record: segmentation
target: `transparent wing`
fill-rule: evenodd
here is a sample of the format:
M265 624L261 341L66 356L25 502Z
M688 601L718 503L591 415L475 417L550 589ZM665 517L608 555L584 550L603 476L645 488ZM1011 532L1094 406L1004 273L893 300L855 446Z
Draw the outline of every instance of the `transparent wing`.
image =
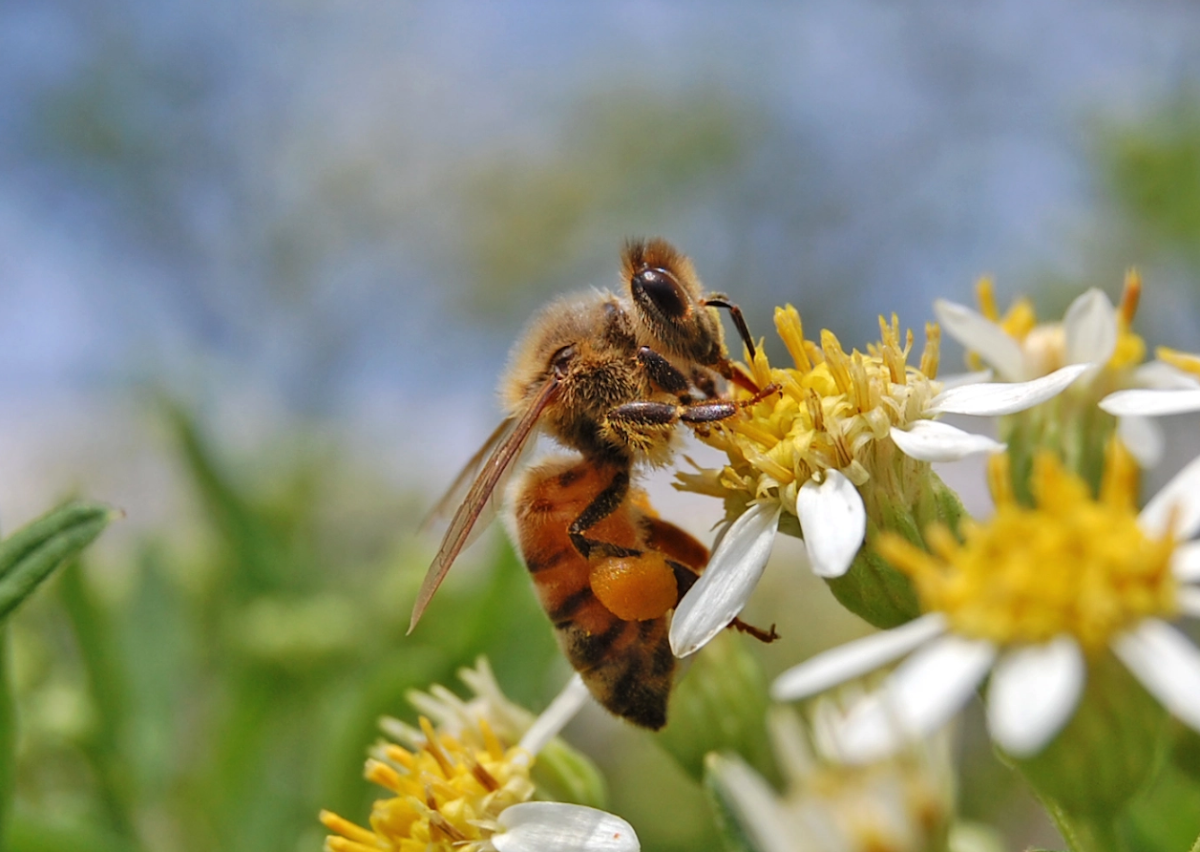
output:
M440 547L429 569L417 596L408 632L413 630L456 557L465 546L476 523L508 469L517 458L533 431L542 413L558 394L560 383L556 378L549 378L523 414L513 420L512 426L499 437L492 435L498 442L487 457L454 515Z
M486 459L494 452L495 448L507 440L518 421L518 417L509 417L502 421L465 465L442 496L422 521L419 528L423 532L428 531L439 522L450 517L452 512L464 502L469 488L473 483Z

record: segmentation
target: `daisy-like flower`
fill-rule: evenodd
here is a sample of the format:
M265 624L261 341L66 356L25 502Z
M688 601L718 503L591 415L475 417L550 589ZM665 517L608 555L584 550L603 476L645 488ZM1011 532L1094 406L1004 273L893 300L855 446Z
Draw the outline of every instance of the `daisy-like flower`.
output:
M936 419L941 414L999 415L1023 410L1055 396L1082 374L1088 365L1071 365L1028 383L988 384L976 376L952 388L937 380L940 332L936 324L926 326L926 344L917 367L907 363L913 344L912 332L902 335L897 317L880 321L881 340L866 351L846 353L834 333L823 330L820 345L805 339L799 313L791 306L776 310L775 325L795 365L789 369L772 368L760 347L748 369L759 387L778 386L780 391L747 409L747 415L712 425L704 441L728 454L724 469L679 475L679 487L724 498L728 522L706 570L677 608L669 636L676 655L690 655L717 634L740 612L764 569L777 529L802 536L813 572L827 579L846 574L864 542L869 518L886 527L888 517L914 518L908 525L919 530L928 521L946 518L948 500L959 505L931 472L930 463L956 460L975 453L1003 451L1004 446L991 439L955 428Z
M914 852L943 847L943 839L953 811L953 793L946 737L912 745L907 751L890 759L866 765L847 764L838 757L839 746L829 718L835 709L829 700L815 704L808 724L803 724L788 708L774 707L767 720L776 759L785 776L785 791L778 793L739 757L710 753L706 764L721 800L757 852L793 852L799 848L828 852Z
M1200 651L1166 622L1181 614L1200 617L1200 545L1183 541L1200 531L1200 458L1188 465L1137 514L1135 507L1137 467L1119 441L1112 441L1099 498L1049 452L1037 456L1030 484L1036 505L1031 509L1015 502L1003 457L991 465L995 515L987 523L965 524L962 544L943 529L927 535L932 555L890 535L878 542L885 557L912 577L926 614L906 625L829 650L782 674L773 685L773 697L784 702L803 698L907 656L873 695L848 714L840 731L843 748L858 759L871 759L895 749L910 737L928 735L952 717L990 673L987 695L988 724L993 740L1014 757L1038 754L1072 717L1089 674L1112 653L1160 704L1191 727L1200 730Z
M1159 346L1155 352L1157 360L1146 365L1147 370L1153 366L1152 381L1143 381L1141 387L1117 391L1101 399L1100 406L1104 411L1117 416L1123 422L1133 419L1140 420L1152 417L1200 411L1200 356Z
M970 366L983 362L1002 380L1020 383L1046 375L1065 364L1088 362L1102 366L1063 397L1063 410L1057 411L1052 429L1058 434L1073 435L1072 422L1078 422L1094 447L1103 448L1108 436L1095 428L1094 406L1099 399L1102 409L1117 416L1116 432L1143 467L1153 466L1162 455L1161 431L1146 417L1176 411L1200 409L1200 359L1163 349L1156 350L1157 360L1145 362L1146 344L1131 328L1141 293L1141 279L1135 270L1127 272L1120 306L1115 308L1103 292L1092 288L1075 299L1060 322L1039 323L1030 301L1021 297L1001 319L996 306L991 281L983 278L976 287L981 311L945 300L936 300L934 310L945 332L968 348ZM1189 397L1179 394L1190 391L1192 408L1179 408ZM1118 389L1142 388L1137 392Z
M538 752L589 698L578 675L538 719L505 699L484 661L460 675L476 690L475 698L466 702L441 687L409 697L422 713L417 730L396 720L384 720L384 731L397 741L378 744L366 764L365 777L393 794L374 803L368 829L325 810L319 818L335 835L326 838L325 852L545 852L577 850L601 852L630 852L639 848L638 838L629 823L604 811L578 805L531 800L536 790L530 773ZM523 729L519 742L510 736Z

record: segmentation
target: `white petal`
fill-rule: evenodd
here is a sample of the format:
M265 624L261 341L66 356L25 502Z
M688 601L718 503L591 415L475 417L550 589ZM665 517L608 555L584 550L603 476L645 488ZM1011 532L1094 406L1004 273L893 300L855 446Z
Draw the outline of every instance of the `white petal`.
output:
M1200 730L1200 653L1190 640L1165 623L1155 619L1146 619L1133 629L1116 638L1112 644L1112 649L1144 686L1173 714L1194 729Z
M570 679L565 687L528 729L520 740L520 746L534 756L565 726L590 699L590 693L577 672Z
M892 426L889 436L904 454L917 460L931 462L944 462L957 461L970 455L1001 452L1006 448L1005 444L982 435L973 434L939 421L927 420L914 421L905 431Z
M619 817L597 809L576 805L553 802L526 802L510 806L501 812L498 821L505 830L493 836L491 841L498 852L561 852L565 850L578 850L582 852L636 852L640 847L637 836L630 824Z
M1102 410L1115 415L1163 416L1200 410L1200 389L1163 390L1159 389L1131 389L1114 392L1102 399L1099 404Z
M1182 582L1200 582L1200 542L1188 542L1177 545L1172 555L1171 562L1171 570L1174 578Z
M1001 377L1008 381L1018 381L1024 378L1024 356L1019 343L998 324L966 306L938 298L934 303L934 312L942 328L966 348L979 354L982 360L992 366Z
M1193 586L1182 586L1177 593L1177 602L1182 613L1191 617L1200 618L1200 588Z
M1155 360L1141 365L1134 370L1133 379L1136 385L1143 388L1172 389L1186 389L1200 387L1200 381L1194 376L1163 361Z
M1009 651L1001 656L993 671L987 694L988 723L993 739L1010 754L1020 757L1035 755L1058 733L1074 711L1086 677L1086 665L1079 647L1071 638L1063 636L1041 645L1027 646Z
M753 848L761 852L795 852L794 832L782 811L776 795L769 785L738 756L727 757L714 752L707 756L706 765L729 804L736 813L738 825L754 842Z
M680 658L695 652L723 630L742 609L762 574L771 553L781 512L780 503L772 502L754 504L731 525L713 554L705 571L683 598L673 616L669 637L673 652Z
M938 380L941 385L943 390L965 385L989 382L994 378L994 370L988 369L979 371L939 376Z
M1164 448L1164 439L1160 426L1153 420L1144 416L1126 415L1118 418L1117 433L1121 441L1142 468L1152 468L1161 460Z
M866 529L866 510L858 490L846 476L835 470L829 470L820 484L810 480L801 487L797 496L797 514L803 534L806 551L813 572L820 577L839 577L847 572L863 542Z
M1179 540L1192 538L1200 529L1200 456L1187 465L1152 498L1139 514L1139 527L1152 538L1160 538L1168 532L1168 524L1173 523L1172 531Z
M944 391L933 399L926 413L954 413L986 416L1010 414L1032 407L1057 395L1091 367L1087 364L1077 364L1064 367L1046 376L1028 382L1012 383L987 383L960 387Z
M896 628L862 638L828 650L782 673L774 682L771 689L772 698L779 702L797 701L823 691L850 679L864 675L898 658L943 632L946 626L944 617L938 614L928 614Z
M1100 290L1092 288L1074 300L1064 316L1065 358L1068 364L1104 364L1110 360L1116 347L1118 332L1116 312L1107 296Z
M889 676L874 702L869 700L851 711L838 731L838 745L843 756L854 762L863 762L882 758L915 739L923 738L939 729L957 713L970 697L994 661L997 651L992 643L946 635L912 655Z

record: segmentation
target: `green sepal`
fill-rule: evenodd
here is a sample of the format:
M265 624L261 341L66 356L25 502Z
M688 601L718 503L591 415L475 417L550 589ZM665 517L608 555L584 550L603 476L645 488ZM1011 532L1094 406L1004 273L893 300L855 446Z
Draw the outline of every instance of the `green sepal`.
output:
M889 629L910 621L920 614L919 600L908 577L894 568L876 552L875 544L881 532L886 531L899 535L917 547L925 549L924 532L933 524L945 526L955 534L966 513L959 498L927 465L906 458L901 464L902 474L888 480L873 479L860 489L867 515L867 528L864 544L846 574L825 580L839 603L877 628Z
M716 751L737 753L767 779L779 779L766 726L766 713L769 703L768 685L764 672L746 646L751 639L725 631L691 659L690 667L675 689L671 698L668 724L655 739L691 777L699 782L704 778L706 754Z
M1089 660L1087 682L1075 713L1063 730L1038 754L1027 758L1009 759L1035 790L1039 797L1063 812L1069 822L1111 822L1152 779L1161 765L1165 750L1168 714L1109 652Z
M4 618L14 610L64 562L76 556L102 532L105 527L122 514L101 503L73 502L55 509L21 529L0 543L0 619Z
M859 552L847 573L839 577L825 579L835 598L844 607L877 628L889 629L903 624L919 616L919 605L915 591L907 577L895 569L873 549L872 543L878 533L869 520L865 546Z
M538 797L547 800L581 805L607 810L608 792L604 777L592 760L556 736L548 742L539 752L531 772L532 778L537 787Z

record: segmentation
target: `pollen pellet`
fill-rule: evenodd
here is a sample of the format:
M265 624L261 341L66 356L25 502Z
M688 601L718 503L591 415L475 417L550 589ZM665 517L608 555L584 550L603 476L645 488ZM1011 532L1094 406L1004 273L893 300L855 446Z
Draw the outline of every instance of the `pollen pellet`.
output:
M597 562L591 570L590 581L592 590L601 603L617 617L627 621L640 621L661 617L676 604L677 588L674 573L662 554L651 551L640 556L607 558Z

